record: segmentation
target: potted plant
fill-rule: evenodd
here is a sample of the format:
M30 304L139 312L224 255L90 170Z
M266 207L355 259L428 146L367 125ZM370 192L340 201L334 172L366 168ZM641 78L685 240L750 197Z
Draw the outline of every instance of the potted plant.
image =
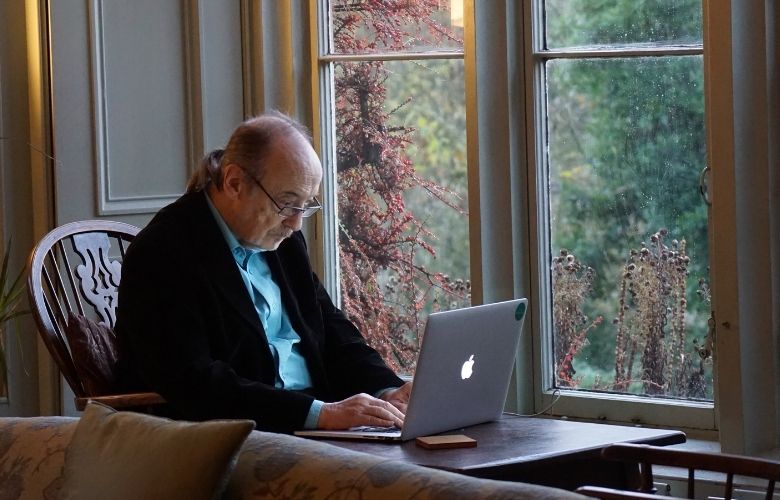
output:
M9 255L7 252L2 258L2 268L0 271L0 394L4 394L7 370L7 362L5 344L5 326L9 320L28 313L30 311L18 309L23 296L25 285L23 278L24 274L24 270L20 271L12 280L9 268ZM10 248L11 244L10 239L6 248Z

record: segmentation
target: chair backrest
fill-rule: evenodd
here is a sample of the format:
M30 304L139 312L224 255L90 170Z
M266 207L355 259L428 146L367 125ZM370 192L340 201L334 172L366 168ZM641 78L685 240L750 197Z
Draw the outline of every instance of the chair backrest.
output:
M139 231L137 227L119 222L100 220L86 220L65 224L56 228L44 236L30 254L28 266L28 291L32 312L44 342L66 380L78 398L87 396L80 380L73 355L66 336L69 313L78 314L113 329L115 325L118 288L121 276L121 266L127 246Z
M754 478L765 481L765 498L769 499L773 497L776 481L780 479L780 462L771 460L724 453L704 452L646 445L630 444L614 444L602 450L602 458L609 460L614 460L638 465L638 482L635 486L637 491L647 494L653 494L653 465L676 467L687 469L687 498L695 498L695 471L707 471L725 474L723 498L727 500L732 498L735 476ZM647 496L617 496L617 492L599 488L581 488L577 491L599 498L650 498ZM751 489L757 488L751 484Z

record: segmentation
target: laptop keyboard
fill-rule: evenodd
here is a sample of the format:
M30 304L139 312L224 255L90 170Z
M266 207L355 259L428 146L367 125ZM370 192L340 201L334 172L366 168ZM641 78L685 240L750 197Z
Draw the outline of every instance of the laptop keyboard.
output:
M388 427L380 426L357 426L349 429L350 431L365 432L388 433L395 433L401 430L399 427L393 426Z

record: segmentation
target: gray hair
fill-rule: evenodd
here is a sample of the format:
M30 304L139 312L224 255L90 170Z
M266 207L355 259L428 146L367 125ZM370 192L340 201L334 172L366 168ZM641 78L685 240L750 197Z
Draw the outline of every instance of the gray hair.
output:
M288 116L278 111L272 111L246 120L237 127L232 134L225 148L213 150L202 159L199 166L188 181L186 188L187 193L197 192L205 189L209 184L213 184L218 190L222 190L223 180L223 167L232 163L236 164L250 172L254 175L261 178L267 166L264 161L280 139L300 136L311 143L311 137L309 131L302 125Z

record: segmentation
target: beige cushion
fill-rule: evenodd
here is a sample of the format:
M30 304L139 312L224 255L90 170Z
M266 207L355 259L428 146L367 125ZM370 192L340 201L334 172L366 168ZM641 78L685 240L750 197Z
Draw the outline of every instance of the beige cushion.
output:
M249 420L213 421L199 423L181 422L130 412L118 412L101 404L90 402L78 424L65 458L62 499L90 499L99 498L105 500L134 499L207 499L218 498L234 465L241 445L254 427L254 422Z

